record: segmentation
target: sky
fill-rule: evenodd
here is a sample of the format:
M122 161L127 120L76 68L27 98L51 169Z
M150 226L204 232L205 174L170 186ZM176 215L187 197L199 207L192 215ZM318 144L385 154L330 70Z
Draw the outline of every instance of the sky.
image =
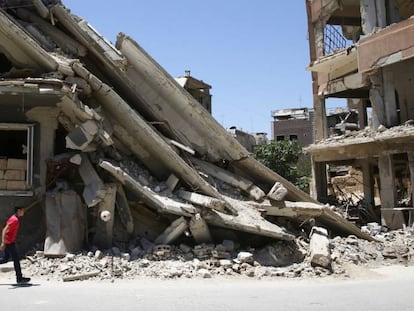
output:
M274 0L211 0L207 1L187 0L155 0L147 1L133 0L113 1L91 0L63 0L64 5L71 9L72 13L85 19L102 35L114 43L119 32L129 35L143 48L173 77L183 76L186 69L190 70L193 77L202 80L212 86L212 112L215 119L225 128L233 126L248 132L266 132L271 139L271 111L279 109L301 107L312 107L311 73L305 69L310 60L307 30L307 22L305 0L278 1Z

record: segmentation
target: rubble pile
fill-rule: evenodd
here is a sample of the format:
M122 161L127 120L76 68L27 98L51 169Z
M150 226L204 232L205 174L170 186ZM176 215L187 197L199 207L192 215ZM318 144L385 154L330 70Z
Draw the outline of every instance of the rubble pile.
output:
M335 237L331 242L333 263L341 265L342 264L348 263L360 265L368 264L372 266L377 266L385 264L391 265L394 264L399 264L408 265L413 263L412 255L414 254L414 232L413 228L405 230L396 230L388 232L381 232L376 229L378 231L373 233L377 241L371 242L359 239L354 236L342 237ZM375 228L381 228L376 223Z
M388 232L378 232L375 236L378 241L369 241L358 238L352 235L347 237L336 237L330 240L331 257L332 261L328 268L311 265L309 257L309 242L304 239L298 239L294 243L279 241L261 248L238 249L237 245L232 241L226 240L221 244L215 245L209 244L197 245L193 248L182 243L178 246L170 245L154 245L148 242L143 243L152 247L146 251L139 246L127 251L122 251L116 247L103 252L97 249L85 253L75 254L68 254L62 258L55 258L45 257L43 251L35 251L22 261L25 272L39 279L62 281L85 280L112 280L149 278L166 279L189 278L242 278L246 277L258 279L269 278L308 278L332 276L342 278L350 277L349 267L353 266L373 268L385 265L414 265L414 229Z
M408 120L403 124L398 126L394 126L390 128L386 128L385 126L381 125L376 129L367 126L363 129L358 131L354 131L348 130L343 134L339 135L333 135L327 138L322 141L317 143L317 145L331 145L342 144L347 143L351 141L355 143L363 143L369 141L384 141L391 138L400 137L411 136L414 131L414 120Z

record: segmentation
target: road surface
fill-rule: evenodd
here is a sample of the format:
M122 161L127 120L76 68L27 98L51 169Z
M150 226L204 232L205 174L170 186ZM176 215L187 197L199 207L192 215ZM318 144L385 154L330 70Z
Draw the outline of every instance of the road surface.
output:
M399 266L382 268L369 273L369 277L347 280L329 279L329 278L309 280L289 280L281 278L270 280L224 279L170 280L166 281L150 279L128 281L124 280L106 281L99 282L95 281L70 282L34 281L32 286L18 287L13 285L10 276L6 277L0 273L0 292L1 310L61 311L86 310L112 311L137 310L165 311L170 310L190 311L203 310L247 310L251 311L268 310L316 310L320 311L363 310L387 311L392 310L414 310L414 267Z

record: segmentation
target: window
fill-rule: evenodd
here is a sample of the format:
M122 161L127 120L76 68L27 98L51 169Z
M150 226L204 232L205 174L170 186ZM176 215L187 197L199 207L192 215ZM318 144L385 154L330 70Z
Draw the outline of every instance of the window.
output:
M5 194L10 195L10 192L14 192L15 195L32 195L28 191L32 189L33 175L33 150L34 128L34 124L0 123L0 144L3 148L0 148L0 195Z
M290 135L289 139L291 140L289 141L298 140L298 136L296 135Z
M286 138L283 136L277 136L276 140L278 141L282 141Z

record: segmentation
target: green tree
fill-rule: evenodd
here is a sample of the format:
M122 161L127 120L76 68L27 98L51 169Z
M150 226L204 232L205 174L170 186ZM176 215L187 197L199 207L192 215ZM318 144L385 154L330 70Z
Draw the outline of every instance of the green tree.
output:
M256 159L271 169L303 190L308 192L311 170L309 157L304 154L301 147L296 141L283 140L281 141L273 141L267 144L256 146L254 152Z

